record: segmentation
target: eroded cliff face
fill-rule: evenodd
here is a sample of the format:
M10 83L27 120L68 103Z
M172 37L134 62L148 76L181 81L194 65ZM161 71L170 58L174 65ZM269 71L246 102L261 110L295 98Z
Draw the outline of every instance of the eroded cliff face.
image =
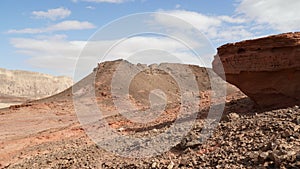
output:
M213 68L215 72L223 77L222 68L222 64L224 69L226 80L230 83L235 85L251 98L259 105L264 107L279 106L296 103L300 103L300 32L295 33L289 33L271 36L262 38L224 45L218 48L218 54L219 58L216 56L213 62Z
M8 70L0 68L0 83L1 81L0 90L0 95L7 95L17 97L23 97L31 99L36 99L45 97L50 96L57 93L62 91L71 86L73 82L71 78L62 76L57 77L45 74L33 72L16 70Z

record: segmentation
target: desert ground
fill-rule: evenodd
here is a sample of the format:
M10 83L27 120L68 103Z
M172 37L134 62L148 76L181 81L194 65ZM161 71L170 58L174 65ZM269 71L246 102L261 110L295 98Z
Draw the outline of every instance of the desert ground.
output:
M246 80L255 76L264 77L264 68L250 67L257 71L247 72L232 70L232 63L224 63L225 74L230 74L229 81L240 88L226 82L213 71L219 73L216 69L204 68L198 66L167 63L147 66L139 64L135 65L123 60L102 62L85 78L64 91L52 96L36 100L22 100L22 104L11 106L0 110L0 168L146 168L164 168L168 169L181 168L300 168L300 112L298 95L286 89L276 94L278 90L264 89L258 86L247 88L246 82L236 80L241 77ZM142 70L132 80L124 97L115 93L122 91L122 83L118 83L114 94L113 80L113 76L121 64L129 68L119 72L124 79L117 79L123 82L131 71ZM182 93L178 82L169 73L177 74L184 83L188 77L181 75L187 72L192 73L196 82L197 93L192 93L188 90ZM160 102L165 102L164 108L157 117L147 123L141 123L153 114L147 114L147 110L152 108L151 93L155 89L159 89L164 92L164 96L158 93L154 93L153 97L160 101L156 106L161 106ZM136 110L118 109L115 99L120 99L120 103L131 102ZM298 69L290 65L296 79L291 80L294 92L298 92ZM142 122L136 122L124 117L120 110L132 115ZM218 91L211 88L213 82L219 90L223 85L226 95L217 95ZM128 138L142 138L140 142L132 144L126 140L122 140L123 137ZM198 102L182 102L181 97L188 95ZM289 98L289 104L272 104L278 102L279 98ZM183 133L187 130L185 126L190 124L191 128L179 139L172 142L177 135ZM238 55L225 55L221 61L227 62ZM144 157L141 151L152 146L146 153L153 153L156 155ZM120 136L116 138L106 133L108 128ZM209 109L213 106L220 107L224 102L224 111L219 113L219 109ZM95 141L94 137L105 138L110 142ZM180 116L181 110L191 113L186 116ZM278 73L280 67L272 68L274 74ZM109 145L114 151L106 149L103 143ZM249 57L254 53L250 52L244 54L245 58ZM274 86L275 82L271 82L275 88L280 89L282 85ZM90 131L95 131L98 135L91 136ZM166 137L157 137L166 132ZM250 43L253 41L246 41L241 43ZM160 152L163 147L167 151ZM281 79L286 71L283 70ZM198 109L191 109L194 105ZM180 124L173 128L173 124ZM264 94L255 95L255 92ZM265 81L260 80L260 85ZM101 113L94 110L99 109ZM163 66L166 71L162 71ZM269 50L270 48L260 50ZM298 62L294 63L299 66Z

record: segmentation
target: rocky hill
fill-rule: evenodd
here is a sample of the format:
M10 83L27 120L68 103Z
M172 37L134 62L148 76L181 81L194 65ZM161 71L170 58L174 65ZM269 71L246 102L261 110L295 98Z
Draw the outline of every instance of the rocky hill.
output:
M14 70L8 70L0 68L0 79L1 83L0 92L0 96L22 97L32 99L37 99L53 95L62 91L71 86L73 82L71 78L63 76L58 76L58 77L40 73L26 71Z
M299 106L282 109L275 109L271 111L266 111L254 108L252 101L235 88L228 84L230 91L227 96L223 119L220 123L211 118L202 115L206 113L212 101L207 94L210 90L208 75L213 70L190 65L180 65L168 64L167 67L180 67L191 68L194 73L199 89L199 97L202 105L197 113L198 117L189 133L175 146L163 153L149 158L132 158L119 156L106 150L102 147L97 145L87 136L88 126L92 129L96 128L102 138L106 127L101 125L101 121L106 121L109 128L122 136L141 138L141 137L154 138L168 131L172 125L179 111L178 106L167 106L160 116L147 124L130 121L121 114L116 113L112 99L117 99L110 93L112 76L119 64L123 63L133 69L145 66L131 64L125 61L113 61L99 64L94 72L79 82L72 88L51 97L18 106L13 106L8 109L0 110L1 119L0 142L0 168L142 168L241 168L300 168L300 138L299 133L300 129ZM130 100L138 105L147 106L149 99L149 93L154 87L165 91L168 100L176 103L178 96L177 87L172 78L155 68L166 66L162 64L148 66L133 79L129 88ZM85 118L91 118L97 121L89 126L78 122L78 116L72 97L82 97L80 103L92 108L91 111L84 111ZM91 87L95 87L96 100L100 109L108 115L98 120L99 114L88 115L94 111L89 98L84 96L93 93L88 82L94 82ZM127 142L119 142L114 146L131 148L129 152L134 152L150 145L148 142L138 143L133 147L128 147ZM205 136L202 132L206 123L216 124L216 129L208 139L201 143ZM183 131L183 127L170 131L171 136ZM156 139L155 145L165 145L165 139ZM223 82L220 78L216 77L216 81ZM186 118L182 123L189 122ZM125 75L129 72L120 72ZM143 114L144 120L148 120ZM184 80L186 76L181 76Z

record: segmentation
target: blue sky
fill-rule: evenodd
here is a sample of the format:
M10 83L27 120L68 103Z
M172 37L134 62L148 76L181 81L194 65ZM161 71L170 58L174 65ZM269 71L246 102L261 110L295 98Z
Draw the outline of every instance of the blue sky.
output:
M1 48L0 63L1 68L37 71L50 74L59 75L67 75L72 76L76 62L76 58L80 53L85 44L98 29L119 18L131 14L147 12L162 12L180 18L191 24L205 35L210 41L214 48L226 43L238 41L245 39L259 37L267 35L300 30L300 1L296 0L229 0L225 1L215 0L106 0L45 0L41 1L31 0L2 0L0 3L1 8L0 13L0 32L2 37L0 41ZM143 44L146 41L152 41L166 47L166 50L172 50L172 48L166 45L171 43L162 39L160 43L153 38L149 40L144 37L129 43L133 46L123 46L127 49L137 46L133 43ZM168 28L168 20L160 24ZM159 22L159 20L153 20L153 22Z

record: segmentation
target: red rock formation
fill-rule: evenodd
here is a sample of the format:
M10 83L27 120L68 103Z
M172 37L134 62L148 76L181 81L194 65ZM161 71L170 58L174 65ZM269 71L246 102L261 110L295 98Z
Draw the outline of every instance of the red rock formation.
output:
M218 52L219 60L216 56L213 62L213 68L216 73L224 77L224 75L221 70L223 65L226 78L226 81L235 85L251 98L259 105L263 107L281 106L293 103L300 103L300 32L295 33L289 33L271 36L252 40L248 40L236 43L228 44L222 46L218 48Z

